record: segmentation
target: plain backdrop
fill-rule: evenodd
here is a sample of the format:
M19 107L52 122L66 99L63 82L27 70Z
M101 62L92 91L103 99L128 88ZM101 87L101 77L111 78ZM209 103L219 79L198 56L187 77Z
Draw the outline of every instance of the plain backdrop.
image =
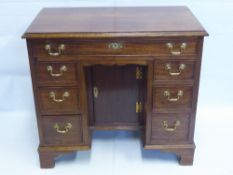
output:
M0 0L0 170L1 174L7 174L11 175L15 174L32 175L43 174L70 175L74 174L91 175L95 174L110 175L120 174L135 175L144 174L183 175L212 174L233 175L233 129L233 0L148 0L52 0ZM131 132L94 132L91 150L77 153L58 158L55 169L47 170L40 170L37 149L39 141L38 138L28 60L25 40L20 39L23 33L39 11L44 7L118 6L160 6L162 5L185 5L189 7L194 14L206 29L211 36L205 39L203 57L196 126L195 135L195 142L197 147L193 166L182 167L178 165L176 158L173 154L161 153L157 151L146 151L141 148L140 134Z

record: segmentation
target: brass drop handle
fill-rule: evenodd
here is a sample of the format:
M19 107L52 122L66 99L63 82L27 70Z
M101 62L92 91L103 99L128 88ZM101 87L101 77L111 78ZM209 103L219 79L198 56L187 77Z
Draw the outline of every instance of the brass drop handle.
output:
M174 45L171 43L167 43L166 45L167 47L170 51L171 55L178 56L182 54L183 52L187 47L187 43L181 43L179 50L177 51L174 50Z
M64 65L61 66L59 70L60 73L53 73L53 67L50 65L47 66L47 71L49 72L52 77L59 77L63 75L63 73L67 71L67 67Z
M176 130L179 125L180 127L181 122L178 120L177 119L174 123L174 126L170 127L168 126L168 122L167 121L163 121L162 126L163 124L164 130L172 132Z
M57 130L55 131L61 134L65 134L69 132L68 131L72 128L72 124L71 123L67 123L65 127L62 129L60 129L60 125L59 127L58 123L55 123L54 125L54 129Z
M65 45L64 44L60 44L57 49L59 51L55 52L52 52L52 48L51 44L46 44L44 48L45 48L45 49L48 53L50 56L58 56L62 54L62 51L66 50L65 49Z
M181 96L182 98L183 95L183 91L181 90L180 89L177 93L177 97L173 98L169 97L171 96L170 91L166 90L165 92L164 90L164 96L168 98L166 99L171 102L175 102L179 100Z
M49 96L54 102L58 102L59 103L65 101L70 95L68 91L65 91L63 94L61 99L57 99L55 93L56 92L51 91L50 93L49 91Z
M181 74L182 72L186 67L186 65L182 63L183 64L180 64L178 72L172 72L172 68L170 64L169 63L165 65L165 69L168 71L171 76L177 76Z

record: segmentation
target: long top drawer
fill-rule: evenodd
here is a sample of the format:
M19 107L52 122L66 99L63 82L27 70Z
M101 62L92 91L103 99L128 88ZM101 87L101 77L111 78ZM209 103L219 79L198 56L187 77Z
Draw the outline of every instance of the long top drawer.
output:
M50 58L57 57L65 57L75 55L142 55L165 56L170 56L179 57L186 56L184 57L191 56L196 56L197 52L197 46L198 46L196 38L189 38L183 40L179 39L179 40L175 39L167 40L169 39L163 40L144 40L142 41L138 39L130 40L81 40L83 41L77 40L34 40L32 46L33 56L36 57Z

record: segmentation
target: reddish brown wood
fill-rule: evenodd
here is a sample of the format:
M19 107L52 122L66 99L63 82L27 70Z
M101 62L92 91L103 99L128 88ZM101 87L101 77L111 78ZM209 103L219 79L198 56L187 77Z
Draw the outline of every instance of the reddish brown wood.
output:
M192 138L193 140L195 127L196 113L198 99L199 85L201 69L202 52L203 50L203 42L204 38L202 37L200 37L198 41L198 54L199 62L198 60L197 65L195 69L195 81L196 83L194 84L193 99L191 118L190 125L190 141Z
M91 140L89 128L89 116L87 94L87 86L85 80L86 80L85 75L85 71L83 63L79 63L78 65L77 63L77 74L79 74L80 75L78 80L80 84L80 88L79 91L81 95L80 96L80 108L82 112L82 125L83 141L83 145L89 147L90 147L91 143Z
M189 130L190 118L189 114L179 113L154 113L152 117L151 128L152 126L151 135L151 143L154 144L181 144L188 143L189 138ZM176 122L179 121L180 123L180 125L173 131L167 131L163 124L164 121L166 121L168 125L168 128L174 128Z
M144 138L146 140L143 140L144 143L144 148L145 146L145 145L149 145L151 141L151 125L152 119L153 101L153 83L154 75L153 77L154 69L154 61L148 61L147 74L147 78L146 76L147 81L146 84L147 84L145 104L145 111L146 115L145 122L145 129L143 135L145 135Z
M193 149L184 149L186 150L181 150L177 151L177 153L179 157L179 161L180 165L193 165L194 153L195 150Z
M115 39L107 40L103 39L91 40L69 40L61 39L59 40L55 39L51 39L35 40L33 43L33 53L35 56L43 59L44 57L47 61L47 58L52 58L55 56L50 56L44 46L49 43L53 49L52 52L58 52L59 45L64 44L65 48L58 57L62 59L63 58L72 57L72 55L102 55L100 54L107 55L139 55L137 54L143 55L166 56L172 56L171 51L167 48L166 44L171 42L174 46L174 51L179 51L180 46L183 42L187 43L187 48L182 52L184 53L180 56L190 60L190 56L194 56L194 59L197 52L197 45L196 38L191 38L183 37L183 39L174 39L170 40L163 38L158 39L154 40L148 39L147 40L135 39L128 40L122 39ZM118 49L110 47L112 46L110 45L116 43L120 43L122 48Z
M82 116L75 115L71 116L43 116L41 120L42 120L42 126L43 140L40 145L44 145L59 146L63 145L67 146L77 144L82 144L83 142L82 129ZM69 128L67 133L59 133L54 127L55 124L58 124L59 128L59 130L63 131L69 122L72 126Z
M155 80L169 80L167 81L174 80L190 80L194 79L194 75L195 65L196 62L192 61L182 60L169 60L165 59L167 60L156 60L155 63L155 69L154 76ZM179 69L182 64L186 65L184 69L180 71ZM166 66L168 63L171 67L171 71L167 70ZM178 73L181 72L179 75L174 75L171 73Z
M133 123L113 123L113 122L109 124L95 124L94 126L90 126L90 129L93 130L118 130L133 131L138 131L144 128L143 127L142 125L139 125L139 123L131 124Z
M46 115L69 114L80 114L80 108L79 99L80 95L77 87L40 87L38 90L39 101L40 103L40 108L41 114ZM54 101L54 99L50 97L50 95L51 92L54 92L56 100L65 100L61 102L59 102ZM68 92L69 94L69 96L67 97L63 97L64 93L65 93Z
M195 150L195 145L193 144L181 144L179 145L147 145L143 148L148 149L157 149L165 152L169 152L174 153L176 154L180 165L193 165L194 154Z
M164 87L154 87L153 90L153 107L155 110L166 109L173 109L171 108L178 109L188 109L192 107L192 94L193 92L192 87L184 86L166 86ZM168 98L174 99L178 97L177 93L179 92L177 91L183 91L183 95L176 101L169 101L169 99ZM163 94L165 93L163 92L168 91L170 94L170 96L168 97Z
M135 111L136 102L139 101L139 80L137 80L135 75L137 67L136 65L129 65L127 66L94 66L92 72L93 87L91 88L97 87L99 92L98 97L93 99L94 113L95 124L99 125L100 124L105 124L118 123L122 125L125 123L134 123L138 124L139 120L139 114Z
M25 33L24 37L82 37L103 37L107 35L112 37L117 36L146 36L149 34L153 36L164 36L167 32L167 36L171 36L177 35L181 36L186 35L193 36L208 35L204 29L196 19L187 7L129 7L115 8L117 7L107 8L102 7L100 8L46 8L42 10L38 16L33 22Z
M43 83L54 85L54 83L64 83L62 84L70 83L74 83L77 81L76 68L75 64L71 63L63 62L65 63L60 63L42 62L38 62L37 69L38 83L42 83L40 84L43 85ZM48 67L52 67L52 71L47 71ZM65 65L66 69L67 70L63 71L61 70Z
M91 142L90 129L99 130L139 130L143 132L142 137L145 149L156 149L177 154L182 165L192 165L195 147L193 139L195 122L202 51L203 38L207 33L186 7L137 7L133 8L125 7L123 8L67 8L43 9L24 35L27 41L34 95L40 141L39 151L41 167L46 168L55 167L54 158L59 155L74 151L90 149ZM166 44L172 43L175 51L180 51L180 45L185 42L187 46L179 55L172 55ZM183 96L177 101L170 102L164 95L164 90L169 90L171 99L177 97L178 90L183 90ZM59 56L51 56L45 48L46 43L51 45L51 52L59 52L58 46L64 43L65 49L61 51ZM101 88L101 102L94 101L92 88L96 85ZM63 92L67 91L71 94L62 102L54 102L49 95L51 91L55 92L57 99L62 99ZM68 70L63 72L62 76L57 77L51 76L47 68L48 64L52 66L54 75L59 73L61 66L66 65ZM171 72L178 72L180 64L186 64L180 75L172 76L164 67L169 63L172 68ZM58 133L54 127L55 122L59 125L61 130L65 128L67 123L71 123L72 127L67 134ZM143 67L143 75L141 80L134 80L134 70L136 66ZM166 120L170 129L174 126L175 121L180 120L180 125L173 131L166 131L162 123ZM134 103L138 100L143 102L142 112L136 115ZM115 49L115 45L121 46ZM130 92L125 94L122 92Z
M56 152L43 152L39 151L40 165L41 168L53 168L55 165L55 159L54 161L55 157L56 157L60 154Z
M71 153L77 150L85 150L90 149L89 147L85 146L76 146L56 147L52 147L40 146L38 150L39 154L40 162L40 167L43 168L53 168L55 165L55 158L60 155L65 154Z

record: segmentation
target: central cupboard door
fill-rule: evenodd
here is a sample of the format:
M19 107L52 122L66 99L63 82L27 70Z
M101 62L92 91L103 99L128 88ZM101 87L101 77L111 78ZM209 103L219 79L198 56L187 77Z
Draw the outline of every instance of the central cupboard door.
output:
M129 125L133 124L138 125L140 124L140 114L137 110L136 103L141 100L141 95L140 91L141 81L136 78L136 70L139 68L135 65L119 66L103 66L100 65L92 67L92 77L93 99L93 109L94 125L101 125L108 124L112 125L117 124Z

